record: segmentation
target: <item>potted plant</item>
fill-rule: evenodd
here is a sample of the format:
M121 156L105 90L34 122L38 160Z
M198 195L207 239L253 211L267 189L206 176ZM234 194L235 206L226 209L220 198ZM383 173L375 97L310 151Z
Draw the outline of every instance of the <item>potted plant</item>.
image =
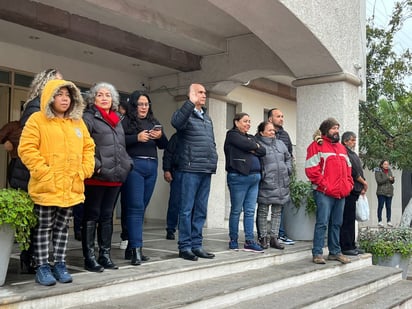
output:
M13 237L18 242L21 250L25 250L29 248L30 238L30 230L36 225L37 221L33 208L34 205L27 192L10 188L6 189L0 189L0 270L0 285L4 285L5 278L7 271L10 256L13 244Z
M406 228L372 228L369 227L361 229L358 239L360 247L367 252L372 253L372 260L373 264L402 268L403 270L403 278L406 278L407 270L412 253L412 229L408 227Z
M316 204L313 195L313 191L312 184L308 181L298 180L293 172L291 179L289 187L290 191L290 195L293 205L297 212L301 206L305 206L305 213L308 215L314 215L316 212Z
M316 205L313 195L313 191L312 184L308 181L298 180L296 176L295 167L290 180L289 190L290 188L291 205L284 208L284 223L287 235L293 239L300 240L313 240L313 234L315 221Z

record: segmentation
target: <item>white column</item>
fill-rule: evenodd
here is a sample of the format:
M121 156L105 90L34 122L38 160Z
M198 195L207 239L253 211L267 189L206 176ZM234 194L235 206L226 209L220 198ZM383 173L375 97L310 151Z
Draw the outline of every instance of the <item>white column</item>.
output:
M346 131L352 131L358 134L358 127L359 123L358 119L359 91L358 86L343 81L341 82L329 83L314 85L302 86L297 88L297 134L296 157L296 163L298 178L305 179L304 167L306 156L306 149L313 139L313 134L319 127L322 121L329 117L333 117L337 119L340 124L340 135Z
M225 158L223 149L225 137L225 135L220 132L226 132L226 102L215 99L209 98L209 102L208 113L212 119L214 127L215 138L217 151L219 157L216 175L212 175L212 180L208 206L208 214L206 224L207 228L223 228L227 227L225 223L226 192L226 181L225 162Z

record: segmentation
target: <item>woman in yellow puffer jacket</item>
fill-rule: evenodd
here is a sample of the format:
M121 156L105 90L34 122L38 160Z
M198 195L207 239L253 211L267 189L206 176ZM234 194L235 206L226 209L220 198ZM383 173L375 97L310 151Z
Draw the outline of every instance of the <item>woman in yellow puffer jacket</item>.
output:
M51 80L45 86L41 96L40 111L33 114L26 123L21 136L18 152L21 159L30 172L30 178L28 189L30 195L35 204L35 211L38 217L38 225L34 231L34 252L37 266L36 281L43 285L54 285L58 281L64 283L71 282L72 278L67 271L65 264L66 251L68 236L68 225L72 210L72 206L78 205L84 201L84 180L92 175L94 168L94 143L82 119L84 104L78 88L71 82L63 80ZM53 269L50 268L48 250L51 237L53 237L54 255L54 264Z

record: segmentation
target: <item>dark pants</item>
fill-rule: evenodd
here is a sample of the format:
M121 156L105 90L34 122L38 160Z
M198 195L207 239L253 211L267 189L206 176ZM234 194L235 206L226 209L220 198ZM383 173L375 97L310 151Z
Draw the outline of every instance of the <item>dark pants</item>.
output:
M127 224L127 205L124 190L124 184L121 188L120 193L121 214L121 232L120 236L122 241L128 240L129 239L128 235Z
M167 218L167 226L166 230L169 232L175 233L176 232L176 228L178 224L179 208L180 186L180 181L176 178L178 178L180 174L175 172L172 174L173 178L173 179L170 184L170 191L168 203Z
M345 198L345 203L343 215L343 222L340 231L340 245L342 251L352 250L356 248L355 239L355 230L356 208L356 202L360 196L357 194L351 194Z
M110 221L111 223L113 218L113 213L116 200L120 187L96 186L86 185L85 192L84 212L83 217L83 222L93 221L97 223Z
M377 208L378 221L381 222L382 220L382 211L385 204L386 210L386 216L387 222L390 222L391 220L391 210L392 196L378 195L377 194L378 202L378 210Z
M203 226L206 220L207 213L207 209L211 179L211 173L201 173L181 172L177 171L180 175L178 177L181 188L180 194L179 221L179 237L178 246L180 251L184 251L201 248L203 239L202 232Z

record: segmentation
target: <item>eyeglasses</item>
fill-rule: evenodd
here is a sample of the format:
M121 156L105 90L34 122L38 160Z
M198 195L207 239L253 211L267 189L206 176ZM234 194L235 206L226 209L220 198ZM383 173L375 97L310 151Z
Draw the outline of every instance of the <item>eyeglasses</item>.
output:
M147 103L137 103L137 106L140 107L148 107L151 105Z

